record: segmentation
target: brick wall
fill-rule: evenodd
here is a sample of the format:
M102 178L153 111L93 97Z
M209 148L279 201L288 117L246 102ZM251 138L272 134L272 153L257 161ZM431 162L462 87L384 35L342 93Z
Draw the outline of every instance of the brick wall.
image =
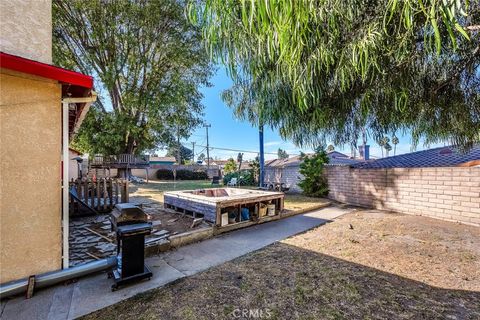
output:
M354 169L347 167L329 167L326 171L328 178L330 191L329 198L350 204L389 210L405 213L419 215L471 224L480 225L480 168L449 167L435 168L419 168L405 169L401 168L389 169Z
M470 167L413 168L377 169L354 169L343 166L328 166L325 171L329 181L329 198L348 204L426 216L476 225L480 225L480 168ZM265 182L283 182L293 191L302 192L297 184L301 176L298 172L299 167L295 166L282 169L266 168L265 177Z

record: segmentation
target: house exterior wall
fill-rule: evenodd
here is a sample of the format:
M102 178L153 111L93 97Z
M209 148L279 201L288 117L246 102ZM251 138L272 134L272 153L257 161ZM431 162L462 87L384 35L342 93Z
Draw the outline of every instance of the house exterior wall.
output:
M57 82L0 69L0 240L0 283L14 280L34 274L60 269L62 241L61 230L61 105L61 87Z
M480 226L480 168L470 167L406 168L382 169L354 169L347 167L328 167L326 173L328 178L330 191L329 198L350 204L394 211L398 212L425 216Z
M6 0L0 2L0 51L30 59L46 63L51 64L52 60L52 33L51 0Z
M299 172L299 166L290 166L284 168L266 167L265 170L264 183L272 182L283 183L290 188L289 191L294 192L302 192L301 188L298 186L298 182L302 179L302 175Z

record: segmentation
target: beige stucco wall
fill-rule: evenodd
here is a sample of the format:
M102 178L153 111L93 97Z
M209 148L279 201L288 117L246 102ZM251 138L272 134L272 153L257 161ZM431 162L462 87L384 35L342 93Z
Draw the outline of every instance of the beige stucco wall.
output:
M52 64L52 9L51 0L0 0L0 51L42 62Z
M61 252L62 248L61 221L61 86L56 82L0 70L0 283L61 268Z

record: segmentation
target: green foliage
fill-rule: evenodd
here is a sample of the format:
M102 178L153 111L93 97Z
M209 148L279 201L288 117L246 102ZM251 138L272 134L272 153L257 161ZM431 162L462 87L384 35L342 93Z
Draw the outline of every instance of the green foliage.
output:
M289 154L284 150L280 148L277 151L277 155L278 159L287 159L289 158Z
M233 178L237 178L237 184L243 186L252 186L256 185L255 179L251 170L242 170L239 172L231 172L224 175L223 180L224 185L228 185L226 184Z
M197 160L199 161L203 161L207 158L206 157L204 153L202 153L198 156Z
M169 147L167 152L166 155L168 157L175 157L178 163L178 148L180 148L180 164L185 164L186 162L187 161L192 159L193 158L193 154L192 150L182 145L178 145L175 143Z
M224 173L226 174L230 173L238 171L237 170L237 166L235 160L233 158L229 158L227 162L224 167Z
M179 180L204 180L208 179L208 174L204 171L195 171L180 169L182 170L176 170L176 179ZM174 175L172 170L166 169L158 169L156 175L159 180L172 180L174 179Z
M256 156L254 160L252 162L251 160L250 167L251 175L253 176L255 184L257 184L259 180L260 166L259 156Z
M480 2L424 0L368 0L296 1L290 0L244 1L206 0L191 2L189 13L190 20L202 27L210 55L217 61L226 64L235 85L223 94L224 101L232 107L238 117L249 120L253 125L264 124L278 129L283 137L291 139L299 145L315 145L330 140L337 144L356 143L364 127L375 140L398 130L411 130L414 144L424 137L427 143L448 139L461 146L470 146L480 139L480 33L467 28L480 20Z
M75 141L77 147L86 152L107 154L134 153L138 154L172 144L178 134L185 139L201 121L203 109L199 87L209 85L208 80L212 73L212 66L201 43L201 30L188 22L184 13L185 2L181 0L119 1L77 0L68 1L54 0L52 5L53 13L53 56L54 64L95 76L95 89L99 94L99 99L87 116Z
M173 172L172 170L166 169L158 169L156 173L156 175L157 179L162 180L172 180L174 179Z
M324 165L329 163L329 159L327 153L322 148L318 148L313 155L309 156L305 154L301 153L301 161L299 173L303 175L303 179L297 184L303 191L304 195L315 197L320 197L325 196L329 193L328 186L328 182L326 178L323 173Z
M334 146L330 144L331 145L328 145L327 150L328 152L332 152L336 149L335 148Z

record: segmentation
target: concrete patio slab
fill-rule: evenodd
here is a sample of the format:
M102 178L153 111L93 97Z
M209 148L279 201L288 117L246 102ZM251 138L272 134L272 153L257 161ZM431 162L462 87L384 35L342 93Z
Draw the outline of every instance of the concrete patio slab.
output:
M113 304L145 291L162 286L180 278L194 274L218 265L286 238L326 223L340 216L353 210L334 207L330 207L284 219L230 232L214 238L193 244L146 259L147 264L153 272L153 278L149 281L145 281L111 292L112 280L107 278L106 272L100 273L80 279L75 283L67 285L60 285L37 292L32 299L27 300L23 297L18 297L2 303L2 310L1 319L73 319Z

